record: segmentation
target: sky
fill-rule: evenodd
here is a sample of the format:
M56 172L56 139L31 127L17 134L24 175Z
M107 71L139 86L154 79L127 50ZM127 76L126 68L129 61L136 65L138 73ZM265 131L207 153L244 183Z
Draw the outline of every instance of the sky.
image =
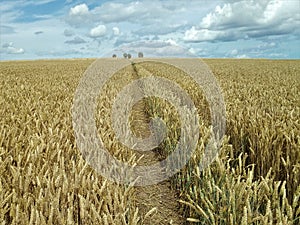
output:
M145 57L191 57L214 58L255 58L300 59L300 0L191 0L187 1L177 0L143 0L139 1L123 0L118 1L96 0L88 0L84 1L72 0L0 0L0 60L59 58L72 58L111 57L115 52L120 58L125 51L135 56L139 52L143 52Z

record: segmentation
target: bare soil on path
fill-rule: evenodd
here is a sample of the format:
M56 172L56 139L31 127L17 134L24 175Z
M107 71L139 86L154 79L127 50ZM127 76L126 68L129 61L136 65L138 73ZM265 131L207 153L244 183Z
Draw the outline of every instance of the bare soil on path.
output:
M175 190L171 189L171 184L169 180L165 180L165 181L152 185L147 186L135 187L136 199L137 206L140 211L140 216L142 219L142 224L149 225L184 224L185 220L182 216L180 210L180 206L178 200L178 195ZM149 117L147 116L145 108L146 106L145 102L139 101L133 108L132 114L134 119L131 125L135 134L141 137L146 137L150 135L149 126ZM150 165L159 162L161 157L157 151L137 152L138 156L143 156L143 158L139 161L138 165ZM140 78L139 74L138 74L133 65L133 72L135 75L136 79ZM159 177L153 177L153 179L159 179ZM151 210L152 213L147 213Z

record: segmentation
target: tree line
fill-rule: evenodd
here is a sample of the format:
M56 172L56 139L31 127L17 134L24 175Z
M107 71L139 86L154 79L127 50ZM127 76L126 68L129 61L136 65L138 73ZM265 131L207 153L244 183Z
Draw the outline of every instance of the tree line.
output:
M132 57L133 56L129 53L123 53L123 57L126 58L131 59ZM138 54L138 58L143 58L144 56L142 52L139 52ZM115 54L112 55L113 58L117 58L117 55Z

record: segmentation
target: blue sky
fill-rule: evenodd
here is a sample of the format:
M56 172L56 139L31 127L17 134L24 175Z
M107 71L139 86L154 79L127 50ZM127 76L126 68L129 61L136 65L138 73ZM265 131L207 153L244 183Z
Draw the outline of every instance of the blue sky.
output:
M141 50L145 56L170 57L214 57L221 58L225 57L234 58L300 58L300 0L214 0L167 1L157 0L135 1L104 1L88 0L84 1L70 0L14 0L6 1L0 0L0 60L54 58L110 57L114 53L120 55L124 52L129 52L134 55Z

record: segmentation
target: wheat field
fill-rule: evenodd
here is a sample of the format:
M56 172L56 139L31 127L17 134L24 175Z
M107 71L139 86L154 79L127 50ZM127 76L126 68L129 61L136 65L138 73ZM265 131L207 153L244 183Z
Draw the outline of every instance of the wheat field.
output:
M199 161L210 136L210 118L207 102L201 90L188 75L169 65L151 62L136 63L133 70L131 66L125 68L115 74L107 84L99 97L96 120L98 131L110 153L121 161L126 161L133 165L140 163L140 155L117 142L110 123L111 106L115 96L125 85L138 77L146 77L152 74L172 80L182 87L194 102L201 121L199 125L200 135L197 148L187 165L169 180L172 190L176 193L179 204L177 211L183 217L186 224L300 224L300 116L300 60L262 60L207 59L203 61L208 64L222 88L226 107L227 126L218 157L209 168L200 172ZM78 59L76 60L52 60L0 62L0 205L0 224L148 224L151 217L152 224L160 224L154 215L159 214L154 207L142 208L138 195L139 190L132 186L113 183L100 176L86 162L76 144L72 123L71 110L75 91L82 75L94 59ZM159 116L164 120L168 129L167 136L160 145L157 151L163 160L173 151L180 136L179 130L181 122L176 111L172 105L161 99L150 97L143 100L143 112L150 118ZM137 126L134 112L131 118L133 127Z

